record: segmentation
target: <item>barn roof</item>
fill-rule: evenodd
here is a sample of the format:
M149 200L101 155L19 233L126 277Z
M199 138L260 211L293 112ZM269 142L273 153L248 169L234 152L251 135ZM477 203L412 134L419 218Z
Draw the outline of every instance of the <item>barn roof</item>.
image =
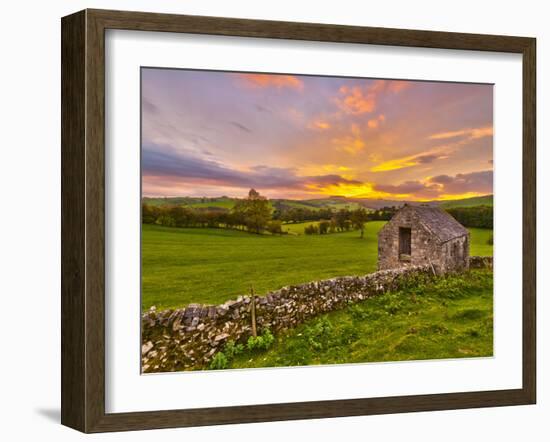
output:
M438 237L441 242L446 242L452 239L466 235L468 235L468 230L446 211L437 207L423 206L411 206L407 205L406 208L415 212L420 220L432 233Z

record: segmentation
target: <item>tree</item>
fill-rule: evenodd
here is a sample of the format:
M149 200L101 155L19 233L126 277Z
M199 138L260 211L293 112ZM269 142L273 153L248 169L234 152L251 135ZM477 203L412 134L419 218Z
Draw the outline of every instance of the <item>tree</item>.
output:
M365 223L368 221L368 215L367 211L363 208L359 208L352 212L351 217L351 221L354 228L360 230L360 238L363 238L364 236Z
M334 219L337 227L339 231L344 231L348 227L346 222L349 218L349 211L345 209L340 209L335 215Z
M319 233L322 234L327 234L330 226L330 222L325 220L321 221L320 220L318 227L319 225Z
M282 224L280 220L272 220L267 223L267 229L270 233L274 235L277 234L281 234L283 233L282 228Z
M268 222L271 218L271 208L267 199L259 194L255 189L251 189L249 192L248 198L237 201L233 209L234 213L237 214L237 218L243 221L248 230L258 234L265 230Z
M160 215L158 208L151 206L147 204L143 204L142 207L142 222L146 224L154 224Z
M304 233L307 235L319 234L319 230L316 224L310 224L304 228Z

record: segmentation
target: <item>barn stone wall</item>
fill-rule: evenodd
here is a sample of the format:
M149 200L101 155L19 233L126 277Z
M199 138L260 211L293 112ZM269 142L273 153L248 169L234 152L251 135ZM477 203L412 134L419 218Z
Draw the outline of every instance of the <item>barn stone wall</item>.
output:
M478 269L482 268L489 269L493 269L493 257L491 256L470 256L469 259L469 268L474 269Z
M414 211L401 210L380 231L378 235L378 270L383 270L416 266L430 265L439 273L444 273L450 271L468 269L469 241L469 236L459 237L442 244L438 241L437 237L422 224ZM411 228L411 255L409 260L402 260L399 254L399 227ZM456 243L456 254L453 254L453 247Z
M242 296L236 299L217 306L192 304L183 309L158 311L153 308L142 315L142 372L162 372L204 368L227 341L244 342L251 334L251 297ZM342 308L349 304L361 301L385 292L398 289L408 283L422 279L431 279L434 275L430 266L418 266L409 268L380 271L363 276L349 276L286 287L255 298L257 327L259 334L266 327L275 332L291 328L317 315Z
M443 271L448 271L466 269L469 267L469 256L470 242L468 236L456 238L445 243L442 250L445 264Z
M447 264L441 258L436 239L418 221L414 211L401 211L394 216L381 230L378 237L378 269L382 270L398 268L405 268L418 265L431 265L442 267ZM411 228L411 254L410 261L400 260L399 251L399 227L406 227Z

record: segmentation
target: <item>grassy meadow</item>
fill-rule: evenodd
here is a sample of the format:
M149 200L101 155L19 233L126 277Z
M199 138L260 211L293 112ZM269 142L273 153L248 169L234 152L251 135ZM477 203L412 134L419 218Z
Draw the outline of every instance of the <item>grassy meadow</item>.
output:
M250 282L254 282L254 289L258 295L288 285L346 275L359 275L376 271L377 261L377 232L384 225L385 221L371 221L366 224L365 239L360 239L358 231L318 235L303 235L303 228L310 223L284 224L283 228L291 229L294 234L282 235L257 235L235 230L196 228L174 228L143 224L142 229L142 309L145 310L154 305L159 309L182 307L190 303L217 304L249 292ZM492 245L488 245L487 240L493 231L485 229L469 229L471 233L471 255L492 255Z
M276 337L268 350L249 350L245 347L230 359L224 368L244 368L373 362L493 356L493 275L491 271L477 270L465 274L440 277L432 284L409 287L405 290L388 293L320 316Z

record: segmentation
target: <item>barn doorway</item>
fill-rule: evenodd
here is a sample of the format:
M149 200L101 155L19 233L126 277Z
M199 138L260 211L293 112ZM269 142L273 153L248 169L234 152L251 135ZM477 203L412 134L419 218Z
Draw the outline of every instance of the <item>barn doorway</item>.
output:
M410 257L411 253L411 228L399 227L399 256L401 260L404 257Z

